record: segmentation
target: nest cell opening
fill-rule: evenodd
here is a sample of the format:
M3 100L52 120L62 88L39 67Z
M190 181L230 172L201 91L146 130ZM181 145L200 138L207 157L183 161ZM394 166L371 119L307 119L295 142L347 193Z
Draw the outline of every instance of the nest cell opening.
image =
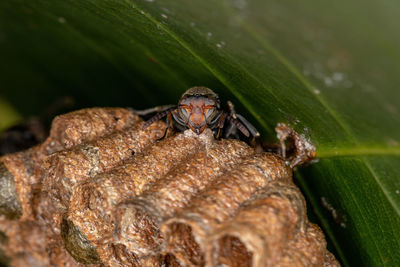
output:
M163 256L162 262L161 266L176 267L180 267L182 266L179 262L175 255L171 253L167 253L167 254Z
M225 235L218 239L217 244L219 245L215 249L216 256L217 266L243 267L251 267L253 259L253 253L249 251L239 238L235 236L229 235Z
M198 266L204 266L205 260L204 254L199 245L196 241L192 229L192 227L186 224L182 223L174 223L170 225L171 233L170 239L174 245L175 249L180 250L178 251L183 251L186 256L186 260L192 264Z

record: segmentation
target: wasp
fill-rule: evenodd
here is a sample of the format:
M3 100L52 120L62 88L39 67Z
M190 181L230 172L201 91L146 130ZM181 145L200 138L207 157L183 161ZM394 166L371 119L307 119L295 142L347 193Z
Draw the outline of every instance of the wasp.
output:
M213 132L216 139L238 137L237 129L246 137L258 138L260 135L256 128L242 116L236 113L232 103L228 100L228 112L221 108L221 104L218 95L208 88L204 87L192 87L185 92L181 97L177 105L170 105L152 108L144 111L136 112L140 115L145 115L152 112L159 112L144 123L143 129L147 128L154 122L166 117L167 126L163 135L160 140L164 138L171 126L175 125L180 130L190 129L199 136L206 128L210 128Z

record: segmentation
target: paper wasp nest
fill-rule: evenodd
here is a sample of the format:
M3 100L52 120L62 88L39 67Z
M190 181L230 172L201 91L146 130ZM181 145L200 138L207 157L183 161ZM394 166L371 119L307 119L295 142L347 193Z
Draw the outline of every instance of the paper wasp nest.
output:
M142 131L143 121L127 109L113 108L95 108L81 110L57 117L54 121L49 138L43 144L21 152L0 157L0 259L11 266L261 266L339 266L338 262L326 249L326 242L320 229L307 220L304 198L292 182L292 171L279 156L271 153L257 153L244 142L237 140L215 140L209 130L198 136L191 131L170 135L161 141L157 141L164 132L165 124L159 121Z

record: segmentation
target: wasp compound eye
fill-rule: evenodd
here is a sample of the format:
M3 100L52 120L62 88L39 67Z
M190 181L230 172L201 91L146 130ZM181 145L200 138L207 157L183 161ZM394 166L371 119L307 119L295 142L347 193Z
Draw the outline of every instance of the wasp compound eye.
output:
M205 116L205 117L207 121L211 120L214 116L212 116L216 114L214 114L215 110L214 108L204 108Z
M189 120L190 110L188 108L182 107L178 109L180 110L179 111L181 114L182 120L183 118L186 122L187 121Z

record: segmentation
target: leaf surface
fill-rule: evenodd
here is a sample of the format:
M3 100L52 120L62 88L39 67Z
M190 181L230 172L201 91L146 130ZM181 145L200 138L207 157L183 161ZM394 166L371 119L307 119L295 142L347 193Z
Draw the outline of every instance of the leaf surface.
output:
M273 140L275 125L279 122L286 122L305 135L317 146L318 163L298 170L298 180L342 264L349 266L400 266L400 226L400 91L397 87L400 82L400 39L399 30L400 5L399 1L296 1L228 0L210 1L165 0L85 1L21 1L14 0L0 2L0 58L0 82L6 90L0 92L25 114L63 94L72 94L80 105L131 105L141 109L152 105L175 103L183 91L194 85L203 85L213 88L225 99L233 98L239 110L249 116L268 140ZM21 92L29 99L40 93L41 97L36 103L20 101Z

